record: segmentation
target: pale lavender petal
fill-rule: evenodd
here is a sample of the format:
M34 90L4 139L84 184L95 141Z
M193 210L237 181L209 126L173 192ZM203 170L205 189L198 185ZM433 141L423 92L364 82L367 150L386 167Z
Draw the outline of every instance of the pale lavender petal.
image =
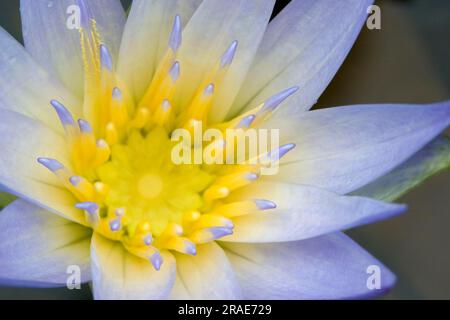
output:
M183 32L183 44L179 51L179 60L183 69L180 79L180 89L174 103L186 103L190 101L207 74L221 63L221 59L223 55L234 41L239 41L239 46L223 81L217 88L216 97L213 103L211 115L211 121L223 120L227 114L239 90L244 83L245 77L258 48L265 31L274 6L274 0L236 0L231 3L221 0L211 0L202 2L195 13L187 24Z
M303 241L272 244L228 244L223 245L241 284L244 298L254 300L285 299L364 299L384 294L394 286L396 278L392 272L349 238L343 234L334 234ZM379 275L379 281L375 278Z
M421 149L450 125L450 101L427 105L363 105L332 108L308 112L303 112L281 119L270 119L266 127L280 129L281 143L294 143L298 146L283 158L286 162L280 166L280 173L269 178L277 180L315 186L343 194L351 192L371 182L395 168Z
M144 94L149 85L154 73L156 66L166 52L171 47L178 49L179 43L181 39L181 34L177 31L171 39L173 27L179 24L174 21L176 15L180 15L181 29L186 25L202 0L134 0L126 24L120 50L120 56L118 66L118 71L121 77L127 84L135 99L139 100Z
M138 257L133 255L126 250L121 243L112 241L94 233L91 245L91 260L93 293L95 299L104 300L120 300L124 299L145 300L165 299L169 295L175 281L176 273L176 265L174 257L168 252L161 252L162 258L164 262L160 266L160 270L156 270L150 261Z
M318 0L294 0L270 23L254 61L242 88L233 106L231 115L245 107L249 109L258 105L274 94L290 86L300 86L300 92L293 97L277 112L276 117L294 112L308 110L318 99L335 75L354 43L367 17L367 8L372 4L373 0L344 0L340 1Z
M0 109L0 150L0 189L20 197L76 222L85 223L84 215L74 208L75 198L62 184L51 171L60 170L62 165L70 164L67 146L65 139L41 123L26 116L10 111Z
M51 106L50 101L55 99L67 106L74 116L79 116L81 112L82 103L66 90L56 77L52 77L39 66L25 50L22 45L0 27L0 93L1 98L0 108L17 112L38 120L44 123L51 128L62 133L63 129L55 111Z
M79 267L82 283L90 281L90 259L89 250L91 234L90 230L77 224L61 218L45 210L18 199L7 207L0 214L0 283L4 285L19 285L44 287L65 286L69 275L67 271L69 266L75 265Z
M96 20L98 29L103 43L107 45L110 50L114 61L116 61L125 22L125 13L119 0L69 0L47 1L21 0L21 13L25 46L34 58L51 74L58 78L70 90L80 98L83 93L83 67L79 33L77 29L73 28L75 15L80 12L80 22L89 23L86 18L87 14ZM81 10L74 10L74 5L78 5Z
M222 241L260 243L294 241L310 238L390 218L402 213L407 209L405 205L385 203L368 198L352 196L343 196L324 190L308 186L282 183L262 182L240 190L239 194L233 195L230 201L243 201L247 199L271 199L278 207L266 212L260 212L233 218L234 228L233 234L222 239Z
M200 300L215 300L219 299L223 300L238 299L242 298L241 289L231 265L223 250L215 242L210 243L198 246L198 251L196 256L182 255L177 255L177 270L179 279L177 279L178 284L174 286L171 296L172 299L179 299L185 292L189 293L187 299Z
M353 192L352 194L362 196L368 197L385 201L394 201L413 188L416 187L435 174L450 167L450 139L446 137L436 139L397 168L366 186Z

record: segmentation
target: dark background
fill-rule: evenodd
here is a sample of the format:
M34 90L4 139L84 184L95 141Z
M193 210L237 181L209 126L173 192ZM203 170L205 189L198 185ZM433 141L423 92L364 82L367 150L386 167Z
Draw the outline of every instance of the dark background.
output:
M382 8L382 29L372 31L364 28L358 41L338 74L315 108L349 104L394 102L403 103L424 103L450 99L450 0L382 0L375 3ZM406 215L387 221L359 228L348 232L351 236L393 270L398 275L398 283L394 290L382 299L450 299L450 172L448 171L430 179L398 201L409 205L410 209ZM58 299L62 298L81 299L92 298L89 289L86 284L81 291L70 291L66 289L30 289L0 288L0 299ZM19 9L19 0L2 0L0 4L0 25L22 42ZM282 8L283 4L280 0L276 10ZM123 5L128 6L130 1L125 0Z

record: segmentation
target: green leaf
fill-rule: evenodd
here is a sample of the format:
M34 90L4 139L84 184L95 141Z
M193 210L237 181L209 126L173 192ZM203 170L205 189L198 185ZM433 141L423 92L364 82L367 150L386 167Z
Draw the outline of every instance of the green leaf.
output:
M447 137L442 137L434 140L404 163L386 175L381 177L369 184L352 193L352 195L364 196L384 201L391 202L395 200L413 188L419 185L432 176L450 167L450 139Z
M10 203L16 199L16 197L7 193L1 192L0 193L0 209L6 206Z

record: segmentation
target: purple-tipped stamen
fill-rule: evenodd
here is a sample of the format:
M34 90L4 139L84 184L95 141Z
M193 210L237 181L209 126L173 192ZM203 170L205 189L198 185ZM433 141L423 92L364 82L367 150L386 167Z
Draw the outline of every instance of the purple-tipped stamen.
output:
M64 168L64 167L61 163L56 160L48 158L42 158L42 157L37 159L38 163L39 163L44 166L49 170L53 172L55 172Z
M103 139L98 139L100 140L97 140L96 144L98 148L103 149L107 148L108 147L108 143Z
M146 246L150 246L153 242L153 238L151 234L146 235L143 239L144 243Z
M171 106L170 102L168 102L170 101L166 99L164 100L163 101L161 105L162 110L165 112L169 111L169 110Z
M221 67L223 68L231 64L233 60L234 59L238 44L238 41L233 41L229 48L227 49L222 57L221 62Z
M75 187L79 185L82 181L82 178L78 176L73 176L69 178L69 182Z
M209 230L212 236L213 240L217 239L233 234L233 230L232 228L222 227L211 227L213 228L209 228Z
M179 79L180 73L180 63L177 61L176 61L171 68L169 72L169 74L173 82L177 81Z
M56 100L51 100L51 102L50 102L52 106L55 110L56 111L59 118L64 127L75 124L74 120L71 114L68 110L63 104Z
M295 93L299 90L299 87L292 87L290 88L285 90L271 97L267 100L266 101L263 106L262 111L272 111L274 110L283 102L289 97Z
M246 129L250 128L252 124L256 118L256 116L254 115L250 115L245 117L239 122L239 123L236 128L239 129Z
M197 253L196 245L193 243L189 241L186 241L184 242L185 246L185 253L191 255L195 256Z
M82 119L79 119L78 122L79 127L81 132L83 133L87 133L89 134L93 132L93 130L89 123L86 121Z
M160 253L159 252L155 252L150 258L150 261L154 267L155 269L155 270L159 271L163 262L163 259Z
M103 67L109 70L110 71L112 71L113 67L113 64L112 57L107 46L103 44L101 44L100 47L100 59L102 67Z
M255 199L254 201L259 210L267 210L274 209L278 206L275 203L269 200L261 199Z
M292 144L286 144L272 151L268 154L268 158L273 161L278 161L285 156L285 155L296 147L296 145L291 143Z
M115 210L115 215L118 217L123 217L125 214L125 209L123 208L119 208Z
M224 227L232 230L234 227L234 225L232 221L227 219L224 220L224 225L223 225Z
M179 15L176 15L174 20L173 27L170 37L169 42L169 46L172 50L175 54L176 53L181 45L182 39L182 28L181 19Z
M214 84L210 84L205 88L204 93L204 95L207 96L211 96L214 92L215 88Z
M259 175L255 173L249 173L246 175L246 179L249 181L256 181L259 177Z
M90 215L95 216L98 214L99 208L98 204L94 202L83 202L81 203L77 203L75 206L75 208L88 212Z
M121 220L119 219L113 219L115 220L111 220L109 223L110 230L113 232L119 231L121 228Z
M117 101L121 101L123 99L121 90L117 87L114 87L112 93L112 98Z

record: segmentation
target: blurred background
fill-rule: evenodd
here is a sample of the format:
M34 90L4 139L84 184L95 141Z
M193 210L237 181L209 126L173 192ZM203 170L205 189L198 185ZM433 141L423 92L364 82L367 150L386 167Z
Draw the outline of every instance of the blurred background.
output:
M380 0L375 3L381 7L382 25L381 30L369 30L365 28L343 66L315 108L352 104L393 102L404 103L426 103L450 99L450 0ZM450 171L435 176L397 201L409 204L410 209L406 215L387 221L351 230L348 234L391 269L398 277L397 287L381 299L450 299ZM86 284L82 290L52 289L32 289L0 288L0 299L91 299L91 294ZM0 25L22 42L19 8L19 0L0 1ZM123 1L124 6L128 6L130 1ZM280 2L277 6L277 11L283 6Z

